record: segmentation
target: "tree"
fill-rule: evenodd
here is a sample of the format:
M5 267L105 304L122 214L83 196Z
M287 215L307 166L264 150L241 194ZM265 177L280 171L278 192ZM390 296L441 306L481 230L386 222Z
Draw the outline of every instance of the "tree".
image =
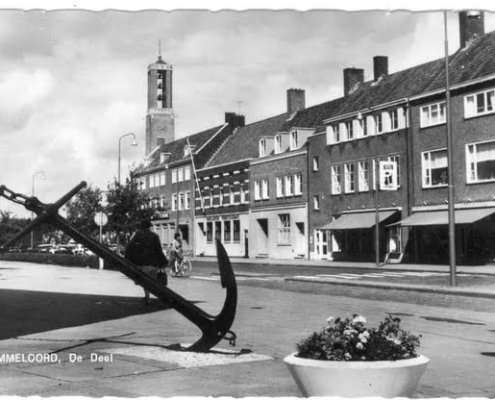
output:
M132 233L136 228L141 220L152 219L155 215L156 211L149 207L150 201L150 197L146 194L138 190L136 184L127 179L125 185L115 182L108 187L106 211L109 217L108 229L115 231L118 235L120 243L125 244L129 239Z
M67 205L67 220L79 230L89 235L95 235L99 229L94 220L95 213L100 211L103 209L102 202L102 193L100 189L88 186L77 193L75 197L73 197Z
M8 211L0 211L0 244L3 244L24 228L31 221L28 219L22 219L14 217L12 213ZM20 242L13 245L28 245L28 237L26 237Z

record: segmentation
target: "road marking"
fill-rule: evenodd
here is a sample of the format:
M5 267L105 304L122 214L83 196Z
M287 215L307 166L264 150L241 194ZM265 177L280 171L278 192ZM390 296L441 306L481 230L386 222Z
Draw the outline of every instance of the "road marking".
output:
M328 274L322 274L320 275L316 275L316 277L331 278L336 278L353 279L359 279L359 276L351 276L340 274L332 274L334 275ZM308 277L307 275L306 277Z

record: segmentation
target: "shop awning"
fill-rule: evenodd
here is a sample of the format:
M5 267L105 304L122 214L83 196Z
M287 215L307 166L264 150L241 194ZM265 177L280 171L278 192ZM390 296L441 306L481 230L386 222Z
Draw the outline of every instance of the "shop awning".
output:
M397 225L406 226L435 226L448 225L448 210L439 210L437 211L425 211L415 212L408 217L398 222ZM455 224L470 224L487 217L495 212L495 208L481 208L477 209L455 209Z
M317 229L324 230L340 230L363 229L367 229L371 228L375 226L376 216L374 211L367 212L345 213L335 220ZM379 218L380 222L384 221L398 211L396 210L391 210L387 211L379 211Z

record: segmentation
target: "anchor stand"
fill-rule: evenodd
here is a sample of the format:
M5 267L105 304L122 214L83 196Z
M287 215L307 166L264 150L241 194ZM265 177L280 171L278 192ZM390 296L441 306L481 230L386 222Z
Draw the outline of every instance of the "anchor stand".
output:
M222 287L226 289L226 296L221 312L216 316L212 316L170 289L162 285L140 270L137 266L90 237L82 233L61 216L59 215L58 210L79 191L87 185L84 180L53 204L47 204L43 203L35 197L30 197L11 191L3 185L0 186L0 195L18 204L23 205L26 209L35 213L37 217L12 238L0 246L0 253L4 252L12 245L31 232L33 228L43 223L49 223L89 249L103 259L117 266L120 271L129 278L149 291L173 308L190 321L200 328L202 335L200 339L184 350L188 351L205 352L209 350L224 338L234 345L236 337L235 333L229 330L234 321L237 303L237 288L234 273L228 256L223 246L219 240L216 241L217 257Z

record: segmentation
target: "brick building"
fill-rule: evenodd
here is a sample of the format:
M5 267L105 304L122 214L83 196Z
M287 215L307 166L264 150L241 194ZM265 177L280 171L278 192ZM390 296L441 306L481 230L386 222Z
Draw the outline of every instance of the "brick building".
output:
M310 197L318 207L310 207L310 228L314 236L314 244L311 248L312 257L352 260L373 260L375 256L375 170L380 160L393 161L398 172L397 191L378 191L381 259L388 253L413 262L447 262L447 181L445 83L444 58L388 75L388 60L384 57L374 57L374 80L363 82L364 71L353 68L344 70L344 97L331 102L332 113L325 119L326 133L319 132L309 138L309 161L318 160L318 170L310 169ZM473 257L491 259L495 254L492 238L495 234L489 227L493 225L495 176L492 172L495 158L492 148L495 144L492 98L495 86L494 33L483 35L483 14L462 12L460 18L461 48L449 57L454 158L457 246L460 262L473 261Z

